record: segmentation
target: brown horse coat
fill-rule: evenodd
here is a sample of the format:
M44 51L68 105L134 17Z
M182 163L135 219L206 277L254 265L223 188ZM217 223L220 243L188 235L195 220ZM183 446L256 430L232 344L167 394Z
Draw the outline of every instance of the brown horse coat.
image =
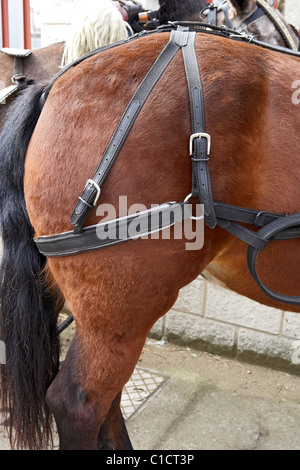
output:
M133 371L148 333L155 321L170 309L176 299L179 289L197 277L205 268L231 289L265 304L287 309L286 305L274 303L260 291L248 272L246 264L246 245L219 228L212 230L206 228L204 246L201 250L186 250L185 239L136 240L102 250L63 258L48 258L47 271L53 285L57 284L70 305L76 321L76 334L64 363L47 392L47 402L56 419L62 449L97 449L98 440L109 440L114 449L125 446L118 404L121 390ZM209 164L214 200L255 209L287 214L300 212L299 164L300 138L298 131L300 120L299 110L293 99L293 84L299 70L299 59L247 44L205 34L198 34L196 47L204 91L207 132L212 136L212 146ZM160 33L141 38L112 50L106 50L71 69L54 84L35 129L27 151L24 185L27 210L37 237L70 230L69 217L86 182L92 175L129 100L169 38L169 33ZM148 207L152 204L184 199L191 191L191 163L189 152L191 129L188 93L181 51L176 56L154 89L136 122L102 188L99 205L109 203L117 208L119 195L127 195L129 206L140 202ZM299 261L299 240L271 243L259 258L259 273L263 281L273 290L292 295L298 295L300 282ZM98 223L95 209L86 221L87 225ZM300 311L299 307L291 306L290 311Z

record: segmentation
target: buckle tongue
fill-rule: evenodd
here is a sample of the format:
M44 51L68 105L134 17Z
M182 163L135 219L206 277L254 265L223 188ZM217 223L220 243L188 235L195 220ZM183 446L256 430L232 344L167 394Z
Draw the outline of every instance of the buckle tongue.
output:
M88 179L86 184L85 187L85 188L89 185L91 187L95 188L97 192L96 195L93 205L95 207L97 203L101 193L101 189L99 185L93 180L92 179Z

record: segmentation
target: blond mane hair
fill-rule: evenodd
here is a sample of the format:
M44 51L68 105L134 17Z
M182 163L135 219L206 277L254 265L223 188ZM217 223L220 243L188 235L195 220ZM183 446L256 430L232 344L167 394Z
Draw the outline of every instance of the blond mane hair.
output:
M109 0L85 0L81 5L80 10L76 12L75 16L71 23L69 36L66 41L61 65L64 66L81 57L87 53L97 48L125 39L128 35L128 31L129 25L123 21L122 15L113 3Z

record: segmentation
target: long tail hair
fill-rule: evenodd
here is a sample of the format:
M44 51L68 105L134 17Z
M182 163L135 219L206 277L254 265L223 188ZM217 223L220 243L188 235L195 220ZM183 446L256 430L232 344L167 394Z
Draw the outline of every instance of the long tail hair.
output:
M59 358L59 347L56 329L59 294L54 288L50 289L45 268L46 260L38 251L33 241L34 231L28 216L25 203L23 183L26 150L40 113L39 102L43 86L39 85L31 85L16 100L0 137L0 226L3 244L3 252L0 270L0 340L4 342L6 350L6 364L1 366L0 382L1 404L9 422L12 447L34 449L45 448L51 439L52 416L45 402L46 391L58 370Z

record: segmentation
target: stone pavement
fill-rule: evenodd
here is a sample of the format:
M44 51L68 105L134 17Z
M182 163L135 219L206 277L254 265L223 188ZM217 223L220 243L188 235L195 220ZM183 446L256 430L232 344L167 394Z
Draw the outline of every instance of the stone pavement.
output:
M300 450L300 377L262 367L256 366L174 345L148 340L137 365L137 372L130 384L124 391L122 405L124 414L127 418L127 427L135 450L296 450ZM0 449L10 449L2 426L0 426ZM130 412L128 403L130 396L134 407Z
M247 364L182 347L176 347L170 343L162 346L155 342L148 340L138 364L141 368L152 370L167 378L160 389L144 407L129 419L127 426L135 449L176 450L300 450L300 377L262 367Z

